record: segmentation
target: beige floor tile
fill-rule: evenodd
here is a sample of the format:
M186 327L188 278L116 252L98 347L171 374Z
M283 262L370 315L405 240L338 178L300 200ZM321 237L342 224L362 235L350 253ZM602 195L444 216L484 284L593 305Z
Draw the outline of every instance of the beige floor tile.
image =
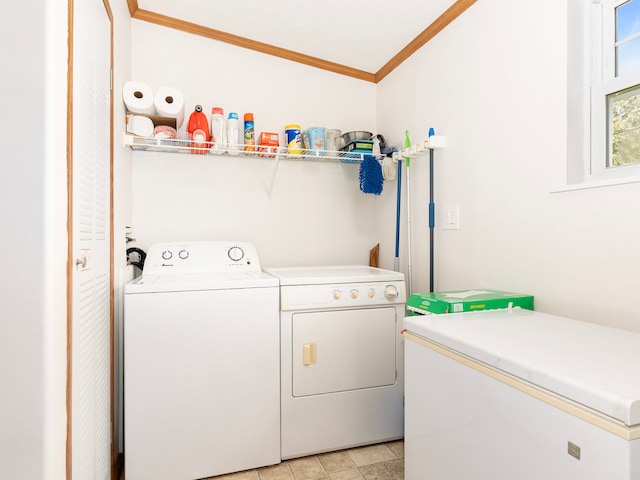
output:
M354 464L358 467L395 459L397 458L393 451L384 444L378 444L376 445L362 447L346 451Z
M220 480L258 480L258 475L257 470L253 469L251 470L243 471L214 477L210 477L211 479Z
M324 470L328 473L336 472L349 469L353 469L355 465L345 451L338 451L329 453L318 455L318 459L324 468Z
M288 463L295 479L296 480L306 480L324 476L325 472L317 457L313 456L289 460Z
M258 470L259 480L294 480L294 478L289 467L287 463L282 463L277 465L259 468Z
M331 473L329 475L330 480L362 480L364 478L358 470L354 468L354 469L345 470L337 472Z
M404 458L404 442L403 440L399 440L394 442L390 442L386 444L394 453L398 458Z
M404 459L397 459L391 461L380 463L364 466L359 469L365 480L404 480Z

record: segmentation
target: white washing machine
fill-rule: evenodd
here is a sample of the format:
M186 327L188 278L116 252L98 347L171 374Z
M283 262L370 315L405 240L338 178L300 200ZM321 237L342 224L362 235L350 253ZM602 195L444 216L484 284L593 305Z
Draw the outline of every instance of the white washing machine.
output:
M250 243L230 242L193 242L177 244L157 244L149 249L141 277L127 284L124 291L124 358L125 472L127 480L148 479L195 479L280 463L279 322L279 279L262 272L255 248Z
M281 286L281 450L283 459L398 439L403 437L403 342L401 331L406 299L404 278L401 273L363 266L336 266L303 268L276 268L265 270L279 278Z

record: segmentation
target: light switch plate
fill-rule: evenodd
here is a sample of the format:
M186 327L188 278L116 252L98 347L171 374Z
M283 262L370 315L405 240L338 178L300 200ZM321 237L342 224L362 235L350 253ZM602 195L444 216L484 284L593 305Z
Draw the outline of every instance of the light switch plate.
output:
M459 206L444 206L442 213L442 229L459 229Z

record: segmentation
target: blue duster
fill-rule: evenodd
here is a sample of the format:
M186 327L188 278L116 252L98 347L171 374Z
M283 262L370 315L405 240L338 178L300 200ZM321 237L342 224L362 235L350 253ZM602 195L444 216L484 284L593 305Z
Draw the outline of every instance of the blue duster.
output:
M360 186L361 191L368 194L380 195L383 189L384 177L383 179L382 167L377 158L371 155L364 155L363 161L361 162L359 174Z

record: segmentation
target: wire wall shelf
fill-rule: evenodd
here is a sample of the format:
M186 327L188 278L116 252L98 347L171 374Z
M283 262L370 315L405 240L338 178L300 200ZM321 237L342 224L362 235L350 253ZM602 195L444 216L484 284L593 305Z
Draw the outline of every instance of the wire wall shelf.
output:
M259 145L252 146L252 150L247 150L245 145L228 144L221 148L213 142L199 142L183 139L147 138L124 133L124 146L130 146L132 150L141 151L172 153L195 154L232 157L236 156L251 157L257 157L267 159L276 159L313 161L333 163L343 163L360 164L369 153L357 151L352 152L320 150L302 149L297 153L290 153L287 147ZM378 161L382 159L377 156Z

